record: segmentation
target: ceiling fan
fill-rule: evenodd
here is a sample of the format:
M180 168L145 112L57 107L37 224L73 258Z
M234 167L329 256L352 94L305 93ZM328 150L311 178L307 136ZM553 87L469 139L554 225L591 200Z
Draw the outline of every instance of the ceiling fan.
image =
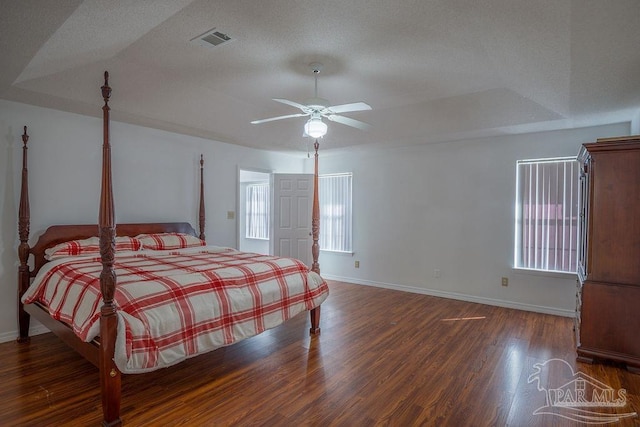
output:
M310 116L304 127L305 136L309 136L313 138L319 138L324 136L327 131L327 124L322 121L323 117L329 119L328 120L363 130L368 130L371 126L366 123L340 115L342 113L369 110L373 109L369 105L363 102L358 102L331 106L328 100L318 97L318 75L322 68L322 64L315 62L308 65L313 71L315 79L315 90L314 97L305 101L305 105L285 99L272 99L275 101L298 108L303 112L293 114L252 121L251 124L257 124L290 118Z

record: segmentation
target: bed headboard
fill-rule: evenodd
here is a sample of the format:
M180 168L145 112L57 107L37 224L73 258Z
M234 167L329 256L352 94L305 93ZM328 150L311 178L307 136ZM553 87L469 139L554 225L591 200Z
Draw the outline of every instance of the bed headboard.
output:
M79 239L83 239L99 235L99 229L97 224L87 224L83 225L54 225L49 227L39 238L35 245L30 249L30 253L34 255L34 267L31 272L32 278L38 272L41 267L46 261L44 257L45 250L59 243ZM148 223L116 224L116 236L129 236L133 237L139 234L148 233L176 232L189 234L195 236L197 235L195 230L189 223L183 222L172 222L168 223Z

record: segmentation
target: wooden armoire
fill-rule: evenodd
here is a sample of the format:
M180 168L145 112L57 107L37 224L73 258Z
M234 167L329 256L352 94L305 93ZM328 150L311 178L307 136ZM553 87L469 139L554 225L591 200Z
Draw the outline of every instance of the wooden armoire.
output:
M584 144L578 156L581 166L580 186L577 308L575 324L578 361L588 362L607 360L624 363L629 370L640 372L640 136L631 137L600 139L596 142Z

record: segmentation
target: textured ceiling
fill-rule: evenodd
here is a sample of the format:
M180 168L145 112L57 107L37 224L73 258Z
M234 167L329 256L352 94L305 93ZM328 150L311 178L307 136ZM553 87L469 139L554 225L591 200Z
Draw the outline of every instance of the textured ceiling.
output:
M640 112L640 2L636 0L331 0L319 1L297 0L156 0L152 1L68 0L0 1L0 98L89 115L100 115L102 74L107 69L111 75L113 119L261 149L304 152L307 142L302 133L305 117L252 125L251 120L296 113L294 108L270 100L279 97L302 103L314 94L314 78L307 64L318 61L325 65L319 76L319 95L334 105L360 101L370 104L374 110L343 114L373 126L366 132L332 122L322 144L325 149L370 145L402 146L485 136L628 121ZM199 46L189 40L215 27L235 40L212 49Z

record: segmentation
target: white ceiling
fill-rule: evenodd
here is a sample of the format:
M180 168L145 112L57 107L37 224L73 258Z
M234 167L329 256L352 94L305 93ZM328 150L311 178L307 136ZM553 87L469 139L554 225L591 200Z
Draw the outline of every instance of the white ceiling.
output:
M399 146L456 140L466 138L629 121L640 112L640 0L230 0L121 0L1 0L0 19L0 98L89 115L102 115L100 89L104 69L110 72L112 119L230 143L271 150L304 152L307 140L301 136L306 117L252 125L251 120L296 113L297 109L270 100L284 98L301 103L313 96L314 82L308 63L321 62L325 65L319 77L319 95L335 105L364 100L374 110L343 114L372 125L368 133L332 122L322 144L327 149L364 145ZM212 49L195 45L189 40L215 27L235 40Z

